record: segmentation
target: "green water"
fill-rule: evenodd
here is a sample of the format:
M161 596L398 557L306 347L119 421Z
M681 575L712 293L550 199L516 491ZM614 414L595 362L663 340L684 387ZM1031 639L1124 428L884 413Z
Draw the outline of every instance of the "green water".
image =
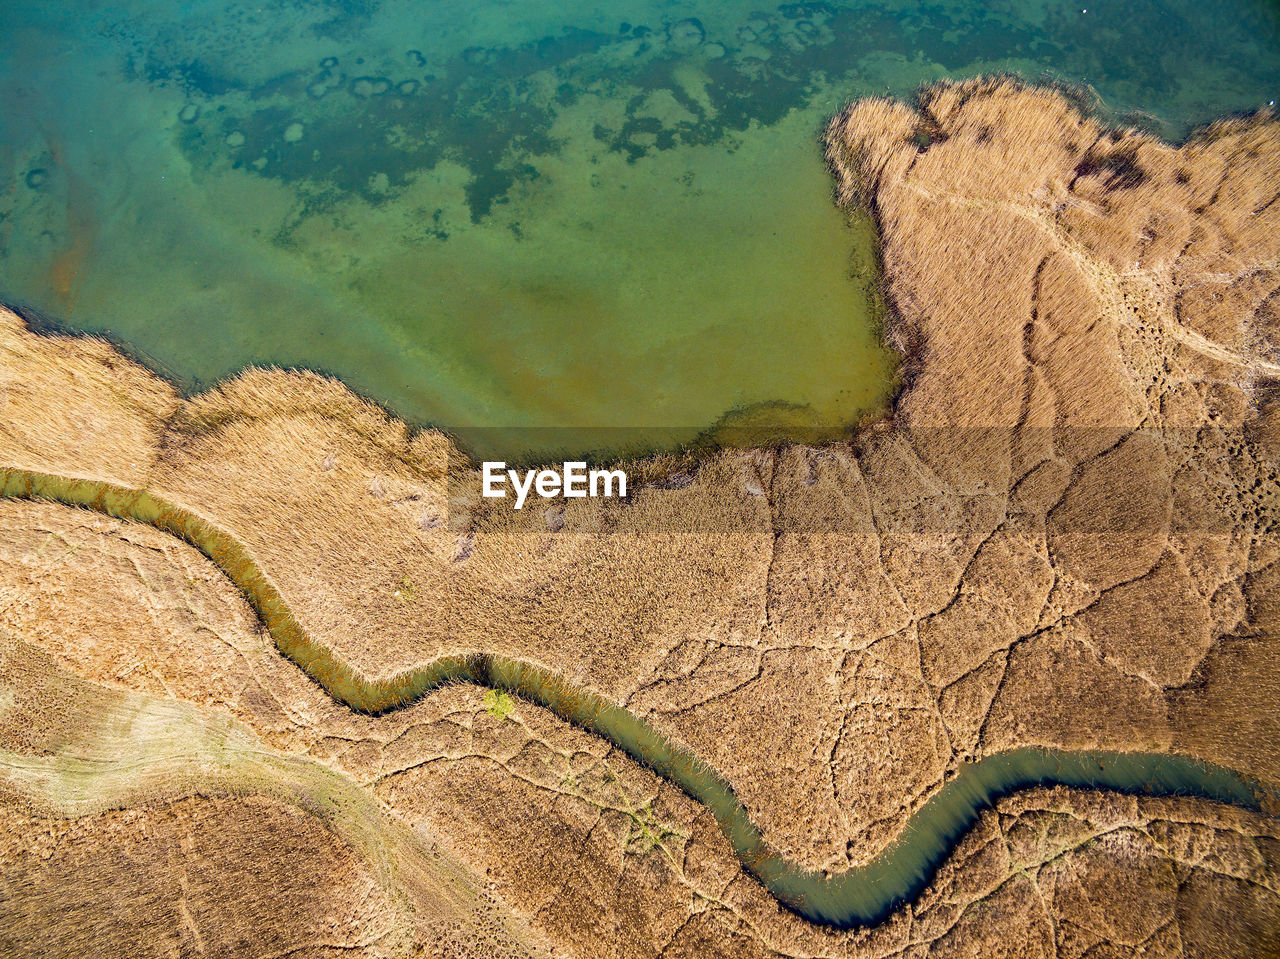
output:
M674 445L727 418L837 431L884 402L893 366L875 335L873 232L834 210L817 138L826 117L855 95L907 92L928 79L1002 70L1093 83L1109 110L1176 138L1197 122L1274 99L1280 70L1280 19L1271 3L1070 4L622 3L411 2L404 0L121 2L11 0L0 6L0 296L58 325L107 333L192 390L256 362L331 371L414 423L447 427L476 453L541 454L562 443L584 449Z
M711 768L637 716L541 667L481 652L444 657L385 680L369 681L303 631L282 597L240 543L210 522L151 494L106 483L0 468L0 497L43 499L89 508L123 519L148 523L191 542L222 569L244 591L281 651L337 700L356 710L378 714L409 704L445 682L468 682L506 691L543 706L568 721L600 735L710 809L745 868L786 906L811 921L844 927L875 924L920 893L959 840L995 799L1025 787L1048 785L1112 789L1140 795L1197 797L1274 815L1280 792L1239 773L1185 756L1093 750L1072 752L1033 748L1008 750L965 765L911 818L896 841L868 864L832 875L805 872L771 849L728 784Z

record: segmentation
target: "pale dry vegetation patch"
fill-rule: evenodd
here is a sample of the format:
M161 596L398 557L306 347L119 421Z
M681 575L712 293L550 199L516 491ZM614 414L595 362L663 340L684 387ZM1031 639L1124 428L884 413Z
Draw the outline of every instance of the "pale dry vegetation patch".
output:
M317 956L344 951L386 956L509 957L544 955L543 943L497 906L484 884L341 772L296 751L272 751L245 725L209 703L236 694L235 683L222 686L203 706L177 697L165 677L167 663L151 649L132 653L168 690L164 697L129 691L130 672L110 687L88 681L62 667L37 645L3 631L0 635L0 816L23 825L0 849L1 909L13 910L5 931L21 954L136 954L142 936L147 948L193 954L261 954L279 938L282 950ZM174 846L165 835L177 815L187 835ZM207 631L190 630L197 649L214 639ZM83 869L94 855L110 863L104 869ZM115 828L121 822L136 824L139 835ZM77 657L94 662L94 649ZM171 618L173 629L192 628ZM115 629L117 644L129 634ZM141 885L127 885L135 872Z
M142 485L150 470L165 421L180 405L176 393L165 381L123 357L106 342L92 338L37 337L30 334L20 317L0 306L0 442L8 465L72 476L107 479L129 486Z
M313 818L287 806L256 797L243 799L194 797L68 819L50 819L0 803L0 882L7 894L0 898L0 946L8 957L76 956L271 955L382 957L405 951L383 919L389 908L382 893L362 869L358 858Z

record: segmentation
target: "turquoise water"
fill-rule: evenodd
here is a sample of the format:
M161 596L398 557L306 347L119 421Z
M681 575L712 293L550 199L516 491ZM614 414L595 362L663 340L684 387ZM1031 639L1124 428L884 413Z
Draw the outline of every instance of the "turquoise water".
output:
M1254 109L1280 93L1280 18L1273 3L1035 4L662 3L326 2L8 2L0 6L0 296L57 325L107 333L192 390L257 362L330 371L411 421L453 429L475 453L540 454L554 446L552 428L573 428L571 447L671 446L727 419L837 431L883 404L893 368L876 337L874 232L834 210L817 138L826 117L856 95L902 93L929 79L1002 70L1093 84L1106 112L1174 137L1223 112Z

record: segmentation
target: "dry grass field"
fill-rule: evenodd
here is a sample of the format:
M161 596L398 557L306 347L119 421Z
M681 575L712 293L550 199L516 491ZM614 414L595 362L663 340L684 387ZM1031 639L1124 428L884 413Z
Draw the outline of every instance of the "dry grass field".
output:
M25 816L9 805L0 806L4 847L0 860L6 887L13 893L0 906L5 929L0 938L6 956L41 957L60 955L129 956L169 956L182 954L255 955L302 952L317 956L377 957L388 937L377 918L387 910L379 889L368 880L352 852L333 840L315 818L257 799L191 798L70 819Z
M231 723L254 749L332 770L376 797L390 822L406 824L485 882L526 938L581 956L828 956L999 955L999 943L1017 943L1017 955L1129 954L1248 955L1280 917L1280 830L1272 820L1189 800L1143 800L1059 789L1024 792L985 817L918 902L876 930L845 934L815 927L783 911L739 866L711 817L671 786L591 736L526 703L505 712L471 686L450 687L404 710L369 718L340 707L276 652L235 590L196 550L156 531L52 504L0 502L0 604L7 659L0 675L26 693L23 715L86 716L96 701L124 693L173 704L203 722ZM312 881L312 897L271 927L305 954L324 955L323 943L363 943L371 956L424 945L362 854L363 877L350 878L352 844L313 823L262 777L248 800L235 781L182 801L171 769L118 812L52 817L20 796L5 808L17 824L2 858L24 915L40 917L42 943L66 954L82 928L133 942L154 921L145 909L171 918L182 900L157 893L123 915L103 907L122 888L108 871L89 884L55 891L57 872L94 841L138 864L150 884L162 883L184 864L204 877L197 923L210 954L298 886L237 882L233 837L215 853L201 838L241 820L248 831L287 821L298 845L277 849L280 867ZM16 754L46 754L56 739L76 739L82 752L103 738L69 731L82 723L38 727L26 722L5 728L0 748ZM157 827L145 845L136 833L154 817L188 840L186 857L170 856L170 834ZM314 915L347 917L356 887L360 928L317 926ZM185 926L166 927L164 942L191 949ZM73 900L86 902L78 912L54 914L52 905ZM48 854L52 863L34 871L31 858ZM1226 927L1216 911L1226 906L1235 926ZM494 954L479 940L470 954ZM103 594L120 598L104 609Z
M1180 147L1100 125L1062 93L995 79L930 88L915 105L863 100L833 120L826 139L840 203L869 205L880 224L889 339L904 355L904 386L890 419L839 445L742 451L633 464L630 499L532 505L516 515L479 499L477 474L442 433L414 432L335 382L304 373L253 371L189 400L95 340L34 336L13 314L0 315L0 464L148 488L208 518L246 544L311 634L375 677L456 651L488 650L542 663L644 716L724 774L769 841L794 860L829 871L870 860L962 762L1014 745L1179 751L1280 784L1277 654L1277 290L1280 286L1280 125L1265 117L1219 124ZM77 680L27 684L9 664L0 675L26 712L71 717L102 690L176 703L277 755L342 778L386 820L440 844L441 859L482 877L528 944L592 955L1257 955L1280 928L1280 846L1275 821L1195 802L1038 790L1005 801L970 835L921 900L873 931L838 934L789 916L740 870L711 817L675 790L586 734L525 703L509 711L460 686L384 718L359 717L332 702L275 652L234 590L200 554L160 532L49 504L0 503L0 628L14 657ZM392 903L400 901L369 840L327 823L344 841L303 866L326 874L323 914L339 916L364 875ZM213 797L181 807L186 786L131 793L137 815L235 822L243 802L288 804L259 770L252 789L220 780ZM12 718L0 731L6 755L57 755L100 734L78 723L48 747ZM19 810L94 837L104 811ZM39 830L23 824L4 868L30 854ZM82 855L72 841L39 881L53 883Z
M546 956L544 943L501 911L484 882L389 810L349 775L309 757L269 747L250 727L210 703L187 701L167 687L163 695L134 691L125 673L107 686L82 677L59 662L58 643L45 640L55 656L6 629L0 632L0 807L7 826L0 859L5 955L325 955L352 953L370 956ZM125 621L111 624L101 651L114 648L165 686L163 677ZM97 580L100 598L129 583L118 576ZM178 617L169 624L174 633L204 634ZM211 595L214 604L227 597L221 582ZM14 566L31 570L31 559L19 555Z

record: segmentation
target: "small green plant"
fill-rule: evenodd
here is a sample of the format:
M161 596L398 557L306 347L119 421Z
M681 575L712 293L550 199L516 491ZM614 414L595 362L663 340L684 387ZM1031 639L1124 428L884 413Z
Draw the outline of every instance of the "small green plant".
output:
M408 576L402 576L399 586L395 591L393 595L402 603L414 603L416 595L416 588Z
M641 855L645 855L657 848L666 852L666 842L671 839L685 838L682 833L657 819L650 804L646 804L629 814L630 822L623 844L625 852Z
M514 710L515 704L512 698L506 692L490 689L484 694L484 707L489 714L500 720L505 720Z

